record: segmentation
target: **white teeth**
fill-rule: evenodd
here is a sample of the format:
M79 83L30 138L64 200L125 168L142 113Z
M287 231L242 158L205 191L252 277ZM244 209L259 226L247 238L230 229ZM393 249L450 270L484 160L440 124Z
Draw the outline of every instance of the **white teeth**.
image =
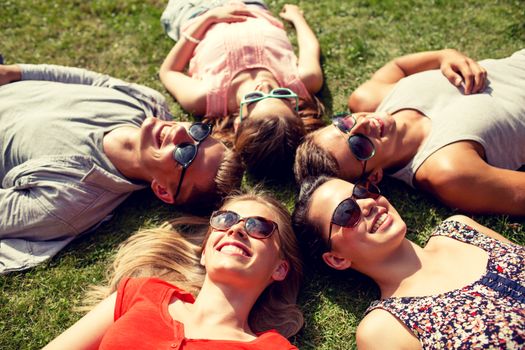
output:
M387 218L387 213L383 213L374 224L371 231L373 233L375 233L384 222Z
M236 246L232 245L223 245L225 246L221 247L220 252L228 254L236 255L240 255L247 256L246 252L242 249Z

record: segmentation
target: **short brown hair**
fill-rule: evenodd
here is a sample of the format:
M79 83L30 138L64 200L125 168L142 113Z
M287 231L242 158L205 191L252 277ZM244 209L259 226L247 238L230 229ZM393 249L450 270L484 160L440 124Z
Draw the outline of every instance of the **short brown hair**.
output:
M235 139L234 148L239 154L246 166L250 174L257 179L284 181L292 179L293 174L292 171L295 151L305 133L305 128L300 118L284 118L278 115L272 115L265 118L248 118L241 123L237 132Z
M333 177L337 177L340 169L337 161L334 156L314 142L314 138L316 134L315 132L307 135L297 149L295 158L294 169L295 178L297 183L301 184L307 177L312 176L316 177L322 175Z
M193 212L206 213L219 205L224 197L237 190L240 189L242 179L244 172L244 166L238 155L230 149L225 149L224 156L220 163L214 178L214 186L212 192L205 192L195 187L192 190L188 201L184 203L184 209Z

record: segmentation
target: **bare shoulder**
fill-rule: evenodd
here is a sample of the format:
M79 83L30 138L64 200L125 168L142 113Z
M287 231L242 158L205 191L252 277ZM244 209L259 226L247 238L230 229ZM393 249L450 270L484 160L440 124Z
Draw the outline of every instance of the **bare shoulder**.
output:
M400 321L387 311L380 309L375 309L365 316L357 328L356 337L357 345L359 349L421 349L421 345L417 339Z
M462 215L455 215L446 219L447 221L451 220L459 222L467 225L475 229L475 230L488 236L494 238L503 242L509 243L510 241L495 231L494 231L487 227L480 224L474 220L466 216Z

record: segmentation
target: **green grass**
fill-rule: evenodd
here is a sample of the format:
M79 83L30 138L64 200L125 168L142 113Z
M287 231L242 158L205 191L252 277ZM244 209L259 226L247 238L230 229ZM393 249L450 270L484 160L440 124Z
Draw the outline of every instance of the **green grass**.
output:
M348 94L370 76L372 72L393 57L411 52L449 47L458 49L477 59L504 57L525 46L525 8L522 1L491 1L417 0L408 1L373 0L314 0L308 1L289 1L301 5L310 24L319 37L322 49L322 62L326 83L320 95L329 112L344 110ZM51 63L83 67L149 86L165 93L157 75L157 70L173 43L162 31L159 20L166 1L154 0L35 1L21 0L4 0L0 8L0 50L7 63ZM90 235L77 240L51 261L29 271L0 277L0 349L31 349L40 348L82 316L72 310L79 304L88 285L102 282L105 269L120 242L141 227L151 227L177 214L145 191L133 195L116 211L114 219ZM302 349L347 349L355 347L355 330L368 304L377 294L372 282L354 273L325 276L322 271L308 271L300 301L306 316L307 327L292 340ZM424 242L434 225L454 212L427 196L420 194L393 180L386 180L381 187L406 220L409 228L409 237L419 243ZM520 244L525 244L525 220L500 216L478 216L474 218ZM292 185L271 190L291 207L293 203ZM173 112L181 119L188 118L173 100L169 99ZM286 1L267 1L276 13Z

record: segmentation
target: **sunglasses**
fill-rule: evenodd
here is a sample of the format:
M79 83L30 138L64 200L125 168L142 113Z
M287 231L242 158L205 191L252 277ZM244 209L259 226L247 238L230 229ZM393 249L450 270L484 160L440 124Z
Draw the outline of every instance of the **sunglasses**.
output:
M223 231L227 230L240 221L244 221L244 229L249 236L256 239L264 239L269 238L278 227L277 223L273 221L259 216L243 217L232 211L225 210L223 211L216 211L212 213L210 220L210 226L217 230Z
M347 140L350 150L358 160L364 162L362 172L359 180L363 179L365 174L367 161L375 155L375 147L369 138L362 134L353 134ZM352 129L356 125L357 121L355 117L347 112L336 114L332 119L332 123L337 129L343 133L348 134Z
M361 209L355 199L363 199L368 198L377 199L381 194L380 189L375 185L369 182L362 182L364 184L358 183L353 187L352 196L340 202L334 211L330 223L328 241L328 251L331 251L332 245L331 247L332 225L334 224L343 227L351 228L356 226L359 222L361 218Z
M291 99L295 99L295 111L298 112L298 95L294 93L291 89L285 88L276 88L271 90L269 94L259 91L255 91L245 94L242 99L240 105L240 110L239 114L241 121L243 117L242 113L243 109L243 105L257 102L264 99L269 98Z
M180 178L175 195L173 199L177 197L180 191L186 170L191 164L197 156L198 148L201 142L204 140L211 134L212 126L209 124L198 122L194 122L196 123L192 123L188 130L189 136L197 143L187 143L187 142L177 145L172 154L173 158L176 162L182 166L182 170Z

